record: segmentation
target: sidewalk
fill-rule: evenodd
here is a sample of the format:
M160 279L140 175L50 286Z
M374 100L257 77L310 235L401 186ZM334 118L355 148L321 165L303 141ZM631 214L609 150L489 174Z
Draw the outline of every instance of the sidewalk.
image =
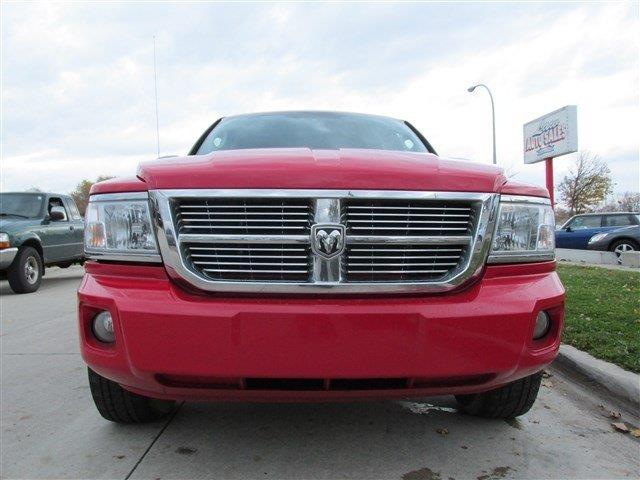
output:
M608 264L603 264L591 263L583 262L569 261L558 259L557 262L561 265L579 266L590 267L595 267L608 269L613 270L631 271L633 272L640 273L640 268L636 267L632 267L620 265Z
M640 375L623 369L617 365L599 359L570 345L562 344L557 358L553 364L570 373L577 374L596 384L610 394L625 403L631 405L636 413L640 413Z
M635 270L640 270L640 252L634 251L628 252L624 252L619 256L613 252L582 249L574 249L556 248L556 259L559 261L591 266L607 266L623 268L626 267Z

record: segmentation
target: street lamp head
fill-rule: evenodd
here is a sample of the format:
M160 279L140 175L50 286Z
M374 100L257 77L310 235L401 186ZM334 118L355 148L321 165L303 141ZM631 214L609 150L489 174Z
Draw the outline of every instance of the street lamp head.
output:
M466 90L469 92L473 92L477 86L478 85L475 85L470 87Z

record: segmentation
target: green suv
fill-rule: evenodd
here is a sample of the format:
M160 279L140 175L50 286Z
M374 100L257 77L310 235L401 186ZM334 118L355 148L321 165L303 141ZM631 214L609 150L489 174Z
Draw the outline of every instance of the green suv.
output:
M0 194L0 273L8 279L11 289L16 293L30 293L36 291L39 287L46 267L51 266L67 267L74 263L81 263L84 259L83 248L84 222L73 199L66 195L46 193L4 193Z

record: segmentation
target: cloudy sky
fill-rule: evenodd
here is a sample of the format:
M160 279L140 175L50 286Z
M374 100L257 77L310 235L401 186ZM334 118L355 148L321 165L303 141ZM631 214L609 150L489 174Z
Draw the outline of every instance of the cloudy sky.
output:
M544 164L522 165L522 123L568 104L578 104L579 147L602 156L613 170L616 192L639 189L639 3L446 3L359 3L355 4L281 3L6 3L2 3L2 190L17 190L34 187L67 193L83 178L134 174L139 161L157 157L153 73L153 39L156 35L161 154L184 154L215 118L235 113L289 109L320 109L378 113L407 119L425 134L441 155L491 163L490 106L485 92L466 93L468 85L482 81L492 88L496 102L498 162L520 181L544 184ZM556 160L556 180L560 180L573 158L569 155Z

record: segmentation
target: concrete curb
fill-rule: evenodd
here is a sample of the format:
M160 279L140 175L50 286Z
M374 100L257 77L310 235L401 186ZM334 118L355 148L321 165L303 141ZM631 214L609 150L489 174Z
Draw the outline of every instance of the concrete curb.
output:
M595 383L606 391L620 400L631 405L637 410L640 406L640 375L627 371L616 365L596 358L569 345L562 344L554 364L570 373L576 373Z

